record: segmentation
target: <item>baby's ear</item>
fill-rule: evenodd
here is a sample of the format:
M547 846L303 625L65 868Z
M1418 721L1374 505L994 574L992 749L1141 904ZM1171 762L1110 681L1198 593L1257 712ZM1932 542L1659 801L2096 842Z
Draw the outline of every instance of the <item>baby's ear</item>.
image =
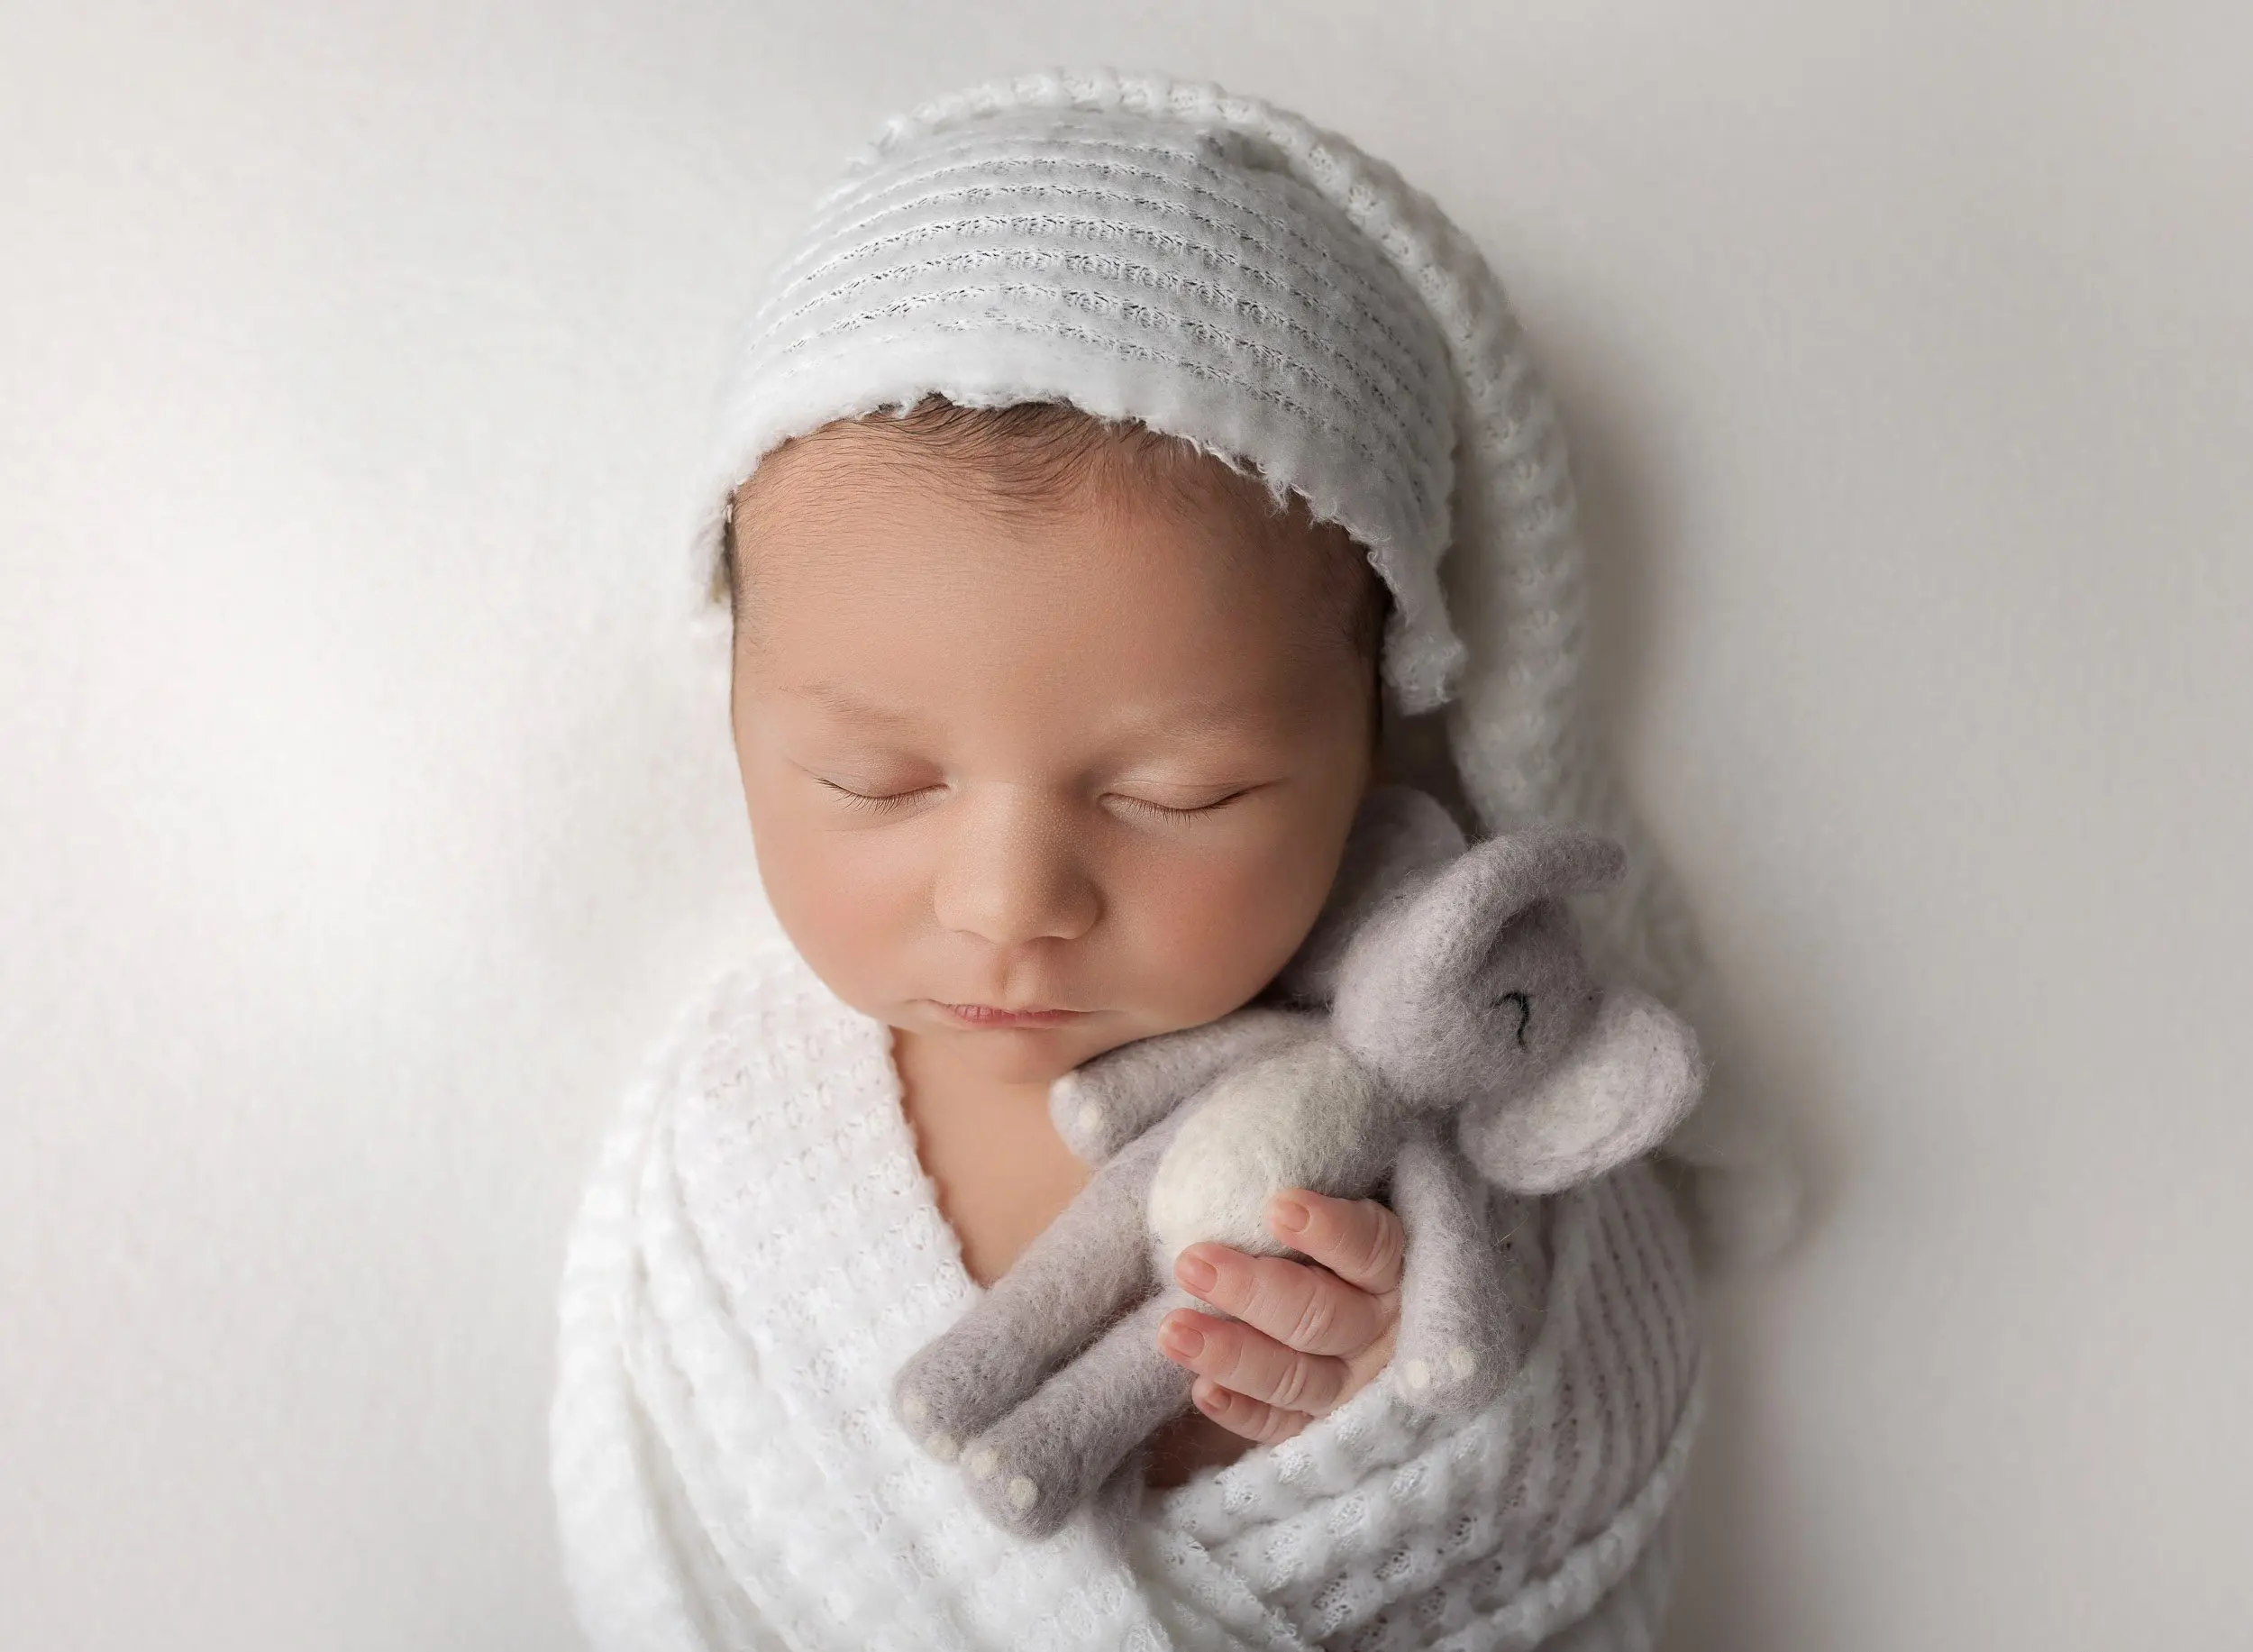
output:
M1694 1105L1704 1086L1708 1070L1692 1027L1658 1001L1630 987L1607 987L1591 1026L1528 1090L1475 1100L1463 1109L1457 1137L1465 1155L1488 1180L1515 1193L1545 1195L1586 1182L1658 1145Z
M1450 861L1463 853L1467 840L1443 804L1429 794L1406 785L1389 784L1373 787L1363 799L1346 841L1329 894L1307 936L1273 983L1282 996L1307 1004L1326 1004L1333 999L1343 954L1371 912L1415 872Z

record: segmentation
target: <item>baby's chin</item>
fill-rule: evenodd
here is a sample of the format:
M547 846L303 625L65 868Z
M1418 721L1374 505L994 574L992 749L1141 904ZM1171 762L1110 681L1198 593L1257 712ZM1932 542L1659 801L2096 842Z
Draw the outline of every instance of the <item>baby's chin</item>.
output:
M1091 1017L1078 1026L1047 1028L945 1029L937 1031L964 1071L999 1084L1046 1084L1104 1051L1127 1040L1124 1036L1107 1038L1094 1036L1102 1018Z

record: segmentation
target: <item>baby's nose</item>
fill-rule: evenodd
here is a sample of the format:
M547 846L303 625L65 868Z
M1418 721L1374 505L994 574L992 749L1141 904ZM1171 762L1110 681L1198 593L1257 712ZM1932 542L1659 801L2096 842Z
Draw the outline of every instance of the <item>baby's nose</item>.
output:
M932 885L935 917L944 926L1005 946L1044 937L1076 938L1092 926L1101 908L1098 886L1085 860L1085 845L1069 808L1024 789L997 786L960 797L952 830L944 835Z

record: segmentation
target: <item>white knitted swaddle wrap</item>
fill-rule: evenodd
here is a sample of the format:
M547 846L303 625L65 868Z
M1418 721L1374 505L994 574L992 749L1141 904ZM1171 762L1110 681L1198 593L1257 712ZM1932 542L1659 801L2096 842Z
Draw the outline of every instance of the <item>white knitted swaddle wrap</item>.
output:
M964 1475L931 1459L890 1415L887 1390L902 1363L980 1296L918 1159L883 1024L843 1004L787 943L776 938L698 996L634 1082L581 1205L563 1282L552 1463L566 1575L594 1652L1650 1652L1668 1589L1681 1487L1702 1409L1705 1368L1689 1243L1674 1200L1645 1160L1544 1200L1491 1193L1493 1232L1509 1236L1526 1364L1497 1404L1446 1419L1416 1409L1382 1378L1288 1439L1163 1490L1143 1486L1138 1464L1051 1538L1030 1543L1002 1531L974 1505Z
M725 672L729 626L718 570L731 494L767 452L831 420L908 406L934 389L965 406L1060 398L1105 418L1135 419L1262 477L1279 501L1291 489L1362 541L1396 598L1382 659L1393 704L1410 716L1442 707L1455 771L1485 834L1534 820L1569 820L1610 833L1628 849L1628 875L1609 891L1576 899L1599 972L1643 987L1685 1014L1717 1054L1696 942L1671 880L1590 744L1580 705L1584 561L1564 434L1503 290L1477 246L1390 167L1290 112L1207 85L1101 71L1032 75L944 97L891 121L831 191L771 276L730 358L716 443L690 543L684 597L716 676ZM1725 1054L1704 1100L1665 1150L1692 1167L1707 1234L1724 1253L1771 1251L1786 1237L1796 1189L1773 1124L1732 1088ZM1400 759L1400 778L1444 793Z

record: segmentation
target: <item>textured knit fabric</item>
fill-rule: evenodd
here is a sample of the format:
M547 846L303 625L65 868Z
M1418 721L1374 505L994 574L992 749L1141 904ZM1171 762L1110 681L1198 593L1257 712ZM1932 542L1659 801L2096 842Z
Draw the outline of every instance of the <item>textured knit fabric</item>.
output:
M1493 1194L1531 1352L1520 1376L1492 1409L1450 1421L1410 1410L1382 1379L1296 1437L1163 1491L1143 1485L1140 1459L1051 1540L1030 1544L1003 1534L973 1508L960 1474L926 1458L889 1420L885 1391L902 1360L978 1294L912 1145L886 1027L838 1001L789 944L776 942L702 993L650 1062L608 1141L571 1239L552 1429L554 1487L575 1604L597 1652L1171 1648L1578 1648L1580 1652L1640 1652L1653 1645L1672 1570L1675 1498L1701 1411L1702 1364L1688 1235L1647 1160L1546 1200Z
M1698 945L1671 879L1590 744L1580 705L1584 562L1564 436L1502 287L1474 243L1394 169L1291 112L1208 86L1102 70L1028 76L944 97L893 120L826 196L771 277L729 360L712 463L698 501L687 584L716 690L726 668L727 623L718 565L732 492L776 445L835 419L908 406L933 389L969 406L1060 398L1105 418L1134 418L1257 475L1360 539L1396 598L1382 665L1395 706L1411 715L1444 707L1452 765L1484 834L1545 819L1589 826L1627 845L1628 876L1579 904L1598 973L1641 987L1707 1031ZM1701 1105L1666 1149L1698 1167L1700 1204L1725 1248L1756 1253L1782 1243L1795 1189L1772 1123L1731 1089L1724 1061ZM1398 778L1445 795L1454 788L1418 770L1402 745Z

